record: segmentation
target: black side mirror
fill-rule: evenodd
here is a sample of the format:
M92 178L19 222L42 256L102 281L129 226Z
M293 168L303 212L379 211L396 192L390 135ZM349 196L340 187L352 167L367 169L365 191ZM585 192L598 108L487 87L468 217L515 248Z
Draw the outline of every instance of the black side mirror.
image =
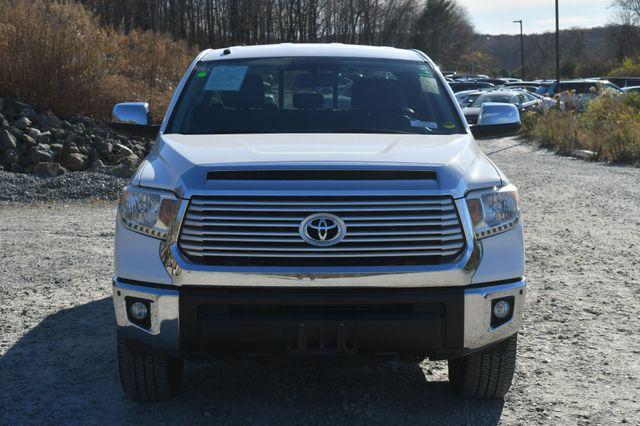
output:
M488 138L514 135L518 132L521 126L521 122L519 110L515 105L506 103L483 103L477 125L471 126L471 131L475 138Z
M109 125L116 132L126 136L135 137L145 137L155 139L161 126L156 124L151 124L149 114L149 107L148 103L142 102L129 102L127 103L119 103L114 106L112 114L113 120Z

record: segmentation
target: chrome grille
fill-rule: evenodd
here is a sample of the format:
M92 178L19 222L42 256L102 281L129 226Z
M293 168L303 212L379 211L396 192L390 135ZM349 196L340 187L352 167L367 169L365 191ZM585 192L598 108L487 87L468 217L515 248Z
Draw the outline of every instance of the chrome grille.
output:
M271 265L290 266L439 264L453 261L465 248L465 240L461 224L453 199L447 196L245 196L241 197L219 196L196 196L191 199L184 219L179 240L179 249L195 263L226 265ZM299 233L300 224L306 217L318 213L326 213L336 215L345 222L347 230L344 239L335 245L327 247L315 247L303 240Z

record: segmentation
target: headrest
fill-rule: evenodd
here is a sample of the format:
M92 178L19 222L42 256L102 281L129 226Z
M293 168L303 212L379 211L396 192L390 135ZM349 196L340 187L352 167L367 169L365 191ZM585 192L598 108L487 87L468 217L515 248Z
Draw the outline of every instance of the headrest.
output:
M380 77L372 77L354 81L352 92L351 102L354 109L359 109L372 112L376 111L381 112L398 112L406 108L407 106L402 87L399 81Z
M225 91L221 92L223 102L226 107L237 108L255 108L264 106L265 95L265 91L262 79L259 75L253 74L248 74L245 77L239 91Z
M324 105L324 98L322 94L315 92L310 93L294 93L293 98L293 104L296 109L322 109Z

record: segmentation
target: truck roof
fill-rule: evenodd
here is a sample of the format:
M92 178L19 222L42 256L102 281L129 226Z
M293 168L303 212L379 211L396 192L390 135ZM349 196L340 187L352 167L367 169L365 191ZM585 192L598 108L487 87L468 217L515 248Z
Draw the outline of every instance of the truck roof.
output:
M350 57L373 58L407 60L425 60L418 52L410 50L383 46L370 46L343 44L339 43L321 44L283 43L279 44L244 46L233 46L225 48L214 49L203 52L202 61L210 61L223 59L244 58L287 57L306 57L310 56L327 57Z

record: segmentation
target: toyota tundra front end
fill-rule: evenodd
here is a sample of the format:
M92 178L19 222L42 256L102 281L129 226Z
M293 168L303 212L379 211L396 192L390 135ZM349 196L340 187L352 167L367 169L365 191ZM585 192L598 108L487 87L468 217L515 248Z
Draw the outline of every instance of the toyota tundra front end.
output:
M500 398L508 391L514 371L517 333L522 321L525 296L523 227L517 190L477 146L474 135L498 134L519 125L519 114L511 105L491 104L481 112L478 125L470 129L439 71L422 52L381 47L283 44L203 51L193 62L176 91L158 133L156 145L126 187L117 208L113 296L117 322L120 378L126 395L139 401L171 398L180 387L183 359L206 356L221 358L341 358L418 361L448 359L450 384L464 397ZM147 104L128 103L115 106L114 117L124 131L149 125Z

